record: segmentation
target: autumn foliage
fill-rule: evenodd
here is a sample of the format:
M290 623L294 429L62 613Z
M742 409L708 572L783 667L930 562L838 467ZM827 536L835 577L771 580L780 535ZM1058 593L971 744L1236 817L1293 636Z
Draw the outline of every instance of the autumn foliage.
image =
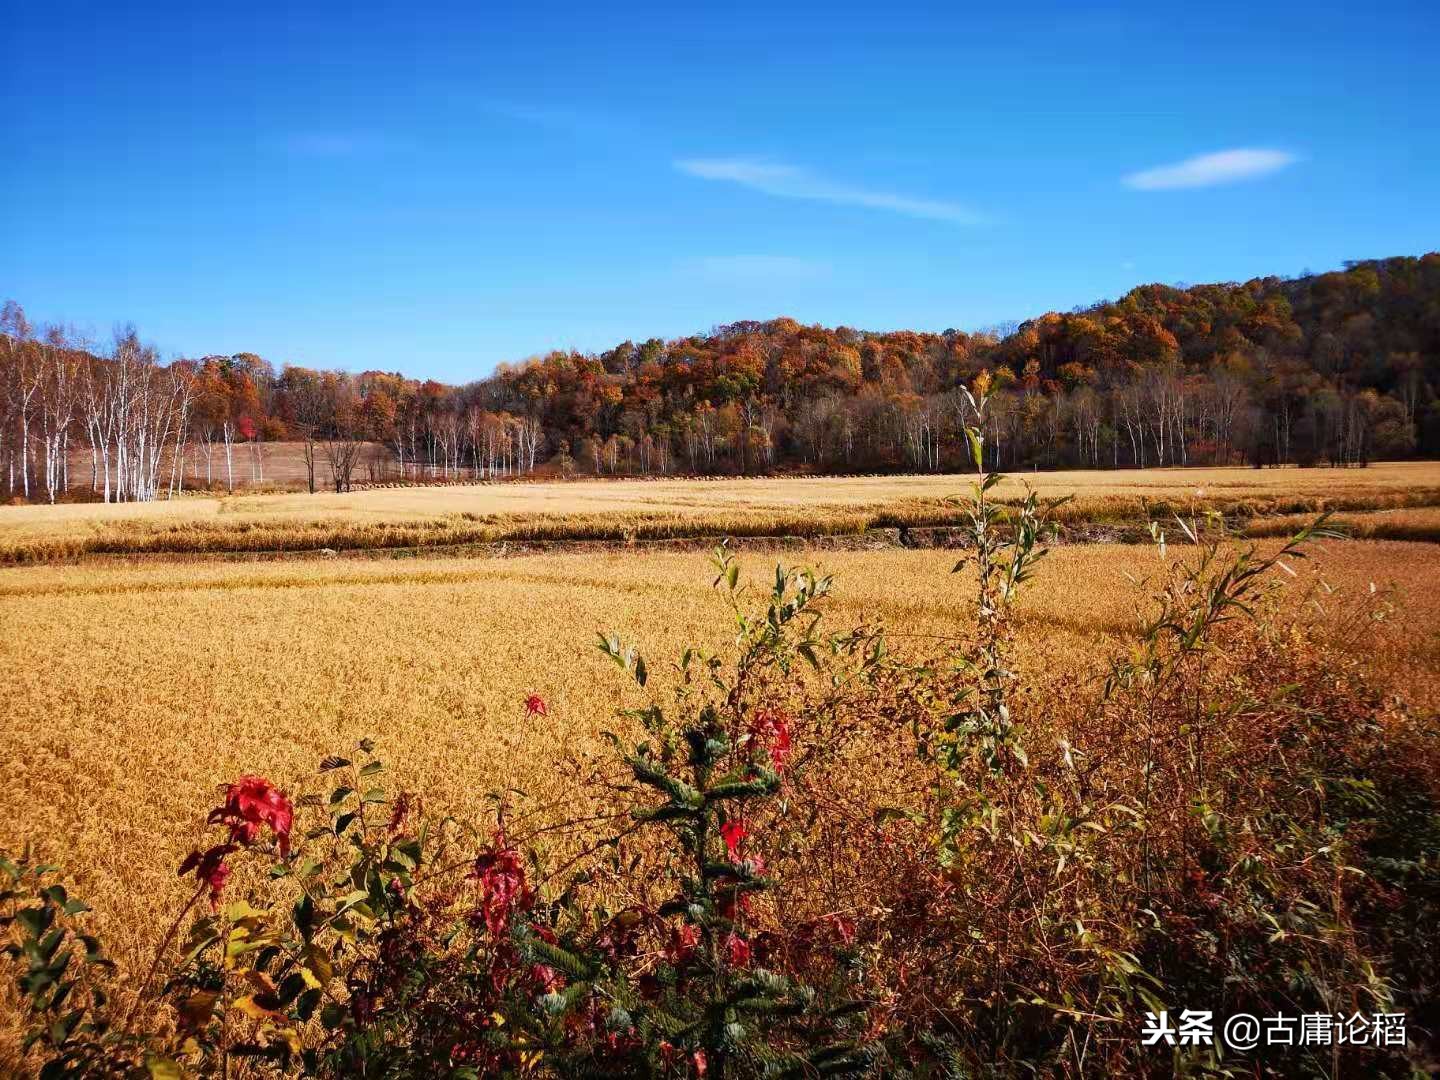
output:
M348 490L353 482L501 479L524 475L643 475L956 470L969 461L964 428L983 426L991 468L1305 464L1363 465L1373 460L1440 455L1440 254L1360 262L1328 274L1189 287L1149 285L1081 310L1046 314L996 331L886 332L802 325L791 319L733 323L679 339L624 342L600 353L551 352L459 387L378 370L354 374L275 364L251 353L180 359L166 366L129 331L102 357L56 330L32 327L12 302L0 320L0 451L15 460L6 478L10 495L51 501L87 490L105 499L149 499L191 486L265 482L266 445L282 438L303 444L309 486ZM146 386L146 408L114 420L120 384ZM983 422L968 408L962 389L982 385L992 400ZM118 462L134 469L139 447L147 447L142 470L128 477Z

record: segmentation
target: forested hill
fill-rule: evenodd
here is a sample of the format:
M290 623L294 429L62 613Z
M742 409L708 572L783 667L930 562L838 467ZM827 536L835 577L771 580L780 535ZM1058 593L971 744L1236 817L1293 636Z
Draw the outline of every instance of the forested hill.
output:
M752 468L795 463L824 468L945 468L959 460L958 427L966 407L958 386L986 382L993 393L986 428L1002 466L1141 465L1229 461L1359 461L1379 456L1440 455L1440 254L1353 263L1342 271L1292 279L1264 278L1237 285L1141 286L1120 299L1066 314L1048 313L1004 333L874 333L800 325L791 320L734 324L675 342L626 343L596 357L560 353L499 374L480 388L504 408L539 409L545 428L576 446L619 439L621 457L648 438L671 442L689 469Z
M32 328L12 303L0 323L0 451L8 462L12 490L74 445L121 450L132 416L116 419L117 370L163 381L176 413L140 438L154 455L156 440L187 456L196 445L303 438L332 443L370 440L388 447L388 458L369 467L445 474L503 474L551 467L569 472L646 474L950 469L960 463L959 426L969 418L962 386L988 386L987 445L1001 468L1239 463L1358 463L1377 458L1440 456L1440 253L1347 264L1344 270L1295 278L1183 287L1148 285L1089 308L1040 316L1002 333L869 332L802 325L790 319L736 323L674 341L625 342L599 355L555 351L458 388L375 371L356 375L274 365L251 353L161 364L133 335L119 340L105 359L80 351L59 332Z

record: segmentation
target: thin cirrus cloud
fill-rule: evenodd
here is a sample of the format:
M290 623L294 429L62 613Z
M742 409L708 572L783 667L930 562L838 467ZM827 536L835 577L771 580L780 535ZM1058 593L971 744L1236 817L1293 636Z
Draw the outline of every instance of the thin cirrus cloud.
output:
M857 187L827 179L800 167L741 158L678 159L673 166L682 173L705 180L728 182L775 197L815 201L889 211L915 217L966 225L979 225L985 222L984 217L972 209L952 202L911 197L906 195Z
M1295 154L1275 149L1239 148L1194 156L1181 161L1135 172L1123 177L1122 182L1128 187L1139 190L1167 190L1209 187L1255 179L1278 172L1299 160Z
M537 106L504 101L481 102L480 109L486 114L504 120L577 137L623 137L629 134L624 124L609 116L567 108L548 106Z

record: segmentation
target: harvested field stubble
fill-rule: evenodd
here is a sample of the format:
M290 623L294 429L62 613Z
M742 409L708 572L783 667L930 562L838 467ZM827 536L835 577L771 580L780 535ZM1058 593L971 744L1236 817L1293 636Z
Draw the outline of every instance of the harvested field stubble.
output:
M182 499L144 504L35 506L0 509L0 563L49 562L100 554L185 554L424 548L513 541L638 540L701 536L811 536L860 533L868 529L953 525L960 511L946 499L966 489L969 477L944 475L859 478L595 481L372 490L339 496L334 493ZM1012 477L997 490L1002 499L1019 500L1028 481L1049 497L1073 495L1056 517L1071 527L1142 523L1151 517L1213 509L1238 520L1332 509L1354 512L1440 506L1440 463L1398 463L1347 470L1272 470L1216 469L1054 473Z
M8 781L0 790L0 847L44 838L43 855L72 874L119 961L131 969L154 943L143 936L157 910L174 910L186 891L173 869L202 833L197 811L213 787L250 771L302 790L321 757L371 735L393 770L393 784L420 794L429 808L479 818L485 792L509 785L524 789L537 803L573 807L574 783L563 762L605 752L600 731L616 728L614 709L631 695L592 644L596 629L615 629L642 644L658 677L684 644L723 645L729 632L703 559L694 554L636 557L615 553L497 561L333 562L10 569L0 576L0 697L6 704L0 751ZM1403 582L1402 613L1368 662L1378 678L1425 704L1440 700L1440 561L1429 545L1335 543L1298 569L1287 596L1317 598L1337 632L1352 632L1344 612L1376 605L1370 587ZM1147 549L1079 546L1056 551L1020 605L1018 651L1028 678L1073 678L1127 639L1141 595L1125 575L1143 576L1157 565ZM967 624L968 577L948 574L954 559L942 551L820 552L815 561L838 579L828 610L832 630L883 620L900 655L930 653ZM549 700L549 716L526 716L523 700L533 690ZM746 568L762 585L773 559L752 556Z

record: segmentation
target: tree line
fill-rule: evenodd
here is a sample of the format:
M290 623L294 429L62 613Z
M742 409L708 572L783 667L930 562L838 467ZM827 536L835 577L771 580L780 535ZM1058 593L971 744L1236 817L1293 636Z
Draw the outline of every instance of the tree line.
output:
M87 489L106 501L142 500L204 486L263 481L267 443L300 442L311 490L368 480L497 479L547 470L567 475L763 474L772 472L941 471L963 467L965 425L983 422L989 465L1003 469L1251 464L1360 465L1377 458L1440 456L1440 252L1421 256L1354 262L1335 272L1216 285L1138 287L1121 298L984 332L872 332L804 325L790 319L734 323L675 341L627 342L600 353L555 351L458 387L376 370L358 374L274 365L252 353L164 362L127 327L103 351L60 326L33 327L13 301L0 312L0 456L9 496L44 500ZM991 405L982 421L970 412L966 387L987 391Z

